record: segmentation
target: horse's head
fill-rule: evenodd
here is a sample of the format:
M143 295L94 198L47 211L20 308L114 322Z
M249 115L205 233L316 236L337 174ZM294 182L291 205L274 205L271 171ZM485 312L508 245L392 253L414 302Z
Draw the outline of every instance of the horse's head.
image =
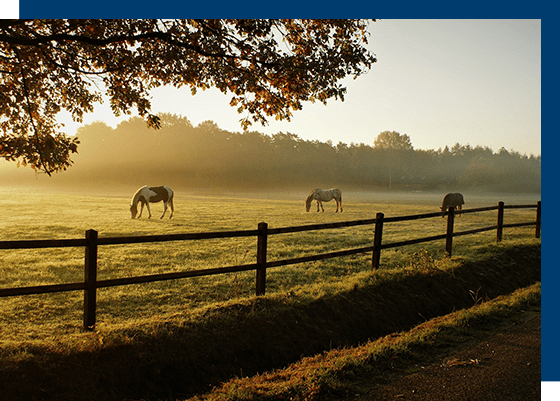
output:
M306 201L306 212L309 212L310 210L311 205L313 198L312 196L309 196Z
M137 205L132 205L130 206L131 218L134 219L136 217L137 213Z

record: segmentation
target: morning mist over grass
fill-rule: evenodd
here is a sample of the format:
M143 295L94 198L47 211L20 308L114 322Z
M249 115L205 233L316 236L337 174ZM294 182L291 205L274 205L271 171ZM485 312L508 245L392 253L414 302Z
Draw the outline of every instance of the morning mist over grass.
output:
M280 132L274 135L267 135L257 131L231 132L222 129L210 120L194 127L186 117L163 114L161 130L149 129L141 118L133 117L113 128L102 122L96 122L81 127L76 134L80 140L79 153L73 156L74 164L68 170L49 177L35 174L30 169L3 162L0 177L7 184L24 184L70 188L90 186L94 188L121 187L133 188L143 185L169 185L190 190L235 190L239 191L272 190L280 191L292 188L338 187L360 191L384 191L388 189L404 191L441 191L452 190L490 192L539 193L541 188L541 155L528 155L503 148L496 150L479 145L459 144L432 149L386 149L372 146L377 133L371 133L371 144L338 143L303 140L297 134Z

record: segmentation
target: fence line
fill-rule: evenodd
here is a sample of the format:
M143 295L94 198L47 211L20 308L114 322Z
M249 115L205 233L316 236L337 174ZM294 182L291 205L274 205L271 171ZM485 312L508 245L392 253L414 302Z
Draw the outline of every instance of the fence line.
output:
M536 204L536 221L504 224L504 209L535 208L535 205L505 205L501 202L494 206L455 211L453 207L443 214L448 216L446 233L432 236L384 244L382 240L384 224L438 217L442 216L442 212L385 218L384 213L377 213L376 218L342 222L317 224L269 229L267 222L259 223L257 230L247 230L199 233L99 238L97 230L87 230L85 239L0 241L0 249L24 249L61 247L85 247L84 282L0 289L0 297L84 290L84 330L93 330L96 322L96 294L98 288L118 286L193 277L205 276L252 270L256 271L256 295L264 295L266 290L266 273L269 268L363 253L372 252L372 268L377 269L380 265L381 250L432 241L446 239L446 253L452 256L452 242L454 237L495 230L498 243L502 240L503 228L535 225L535 237L540 239L541 223L541 201ZM257 252L256 263L215 268L102 280L97 280L97 268L98 246L110 245L226 238L257 236ZM369 246L294 258L271 261L267 261L268 236L272 235L357 226L361 225L375 225L373 245ZM472 213L498 210L497 224L495 225L457 232L453 231L455 215Z

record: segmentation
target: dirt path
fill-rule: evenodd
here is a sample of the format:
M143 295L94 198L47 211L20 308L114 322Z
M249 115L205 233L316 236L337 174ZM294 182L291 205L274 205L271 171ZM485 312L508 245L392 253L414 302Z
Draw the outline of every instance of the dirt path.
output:
M388 400L473 401L527 401L540 400L540 372L541 366L540 349L540 313L525 312L523 322L504 327L499 335L471 344L465 349L443 357L436 363L421 368L415 373L391 378L386 384L373 388L355 399L382 401Z

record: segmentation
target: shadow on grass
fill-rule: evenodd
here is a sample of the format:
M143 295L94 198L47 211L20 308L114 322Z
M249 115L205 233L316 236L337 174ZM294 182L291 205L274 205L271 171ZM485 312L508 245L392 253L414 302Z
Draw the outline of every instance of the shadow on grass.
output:
M475 262L461 261L451 268L441 269L434 267L371 274L364 283L355 284L345 291L315 299L306 299L290 294L251 298L209 310L195 322L179 317L150 328L127 329L103 339L99 333L92 334L91 343L81 351L57 352L28 349L28 357L10 358L0 365L0 399L21 400L26 399L71 400L175 399L210 390L215 385L232 377L253 375L270 369L281 368L306 356L339 347L356 345L394 332L407 330L426 320L472 306L476 303L510 293L540 280L540 245L504 248L503 252Z

